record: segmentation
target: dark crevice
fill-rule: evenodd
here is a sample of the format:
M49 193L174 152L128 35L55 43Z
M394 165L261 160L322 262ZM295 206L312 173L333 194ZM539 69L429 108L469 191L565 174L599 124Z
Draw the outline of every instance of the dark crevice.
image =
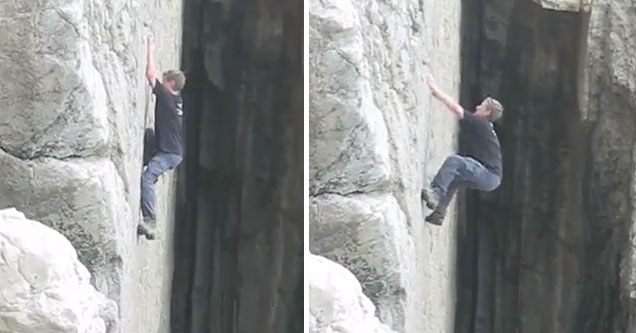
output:
M0 151L13 157L20 160L27 162L31 161L35 161L47 158L48 159L53 159L61 161L67 161L69 160L85 158L85 156L75 154L65 155L63 156L49 155L41 152L28 154L14 151L16 150L6 149L0 146Z
M475 200L467 200L476 194L460 190L457 195L458 217L457 244L457 303L455 311L455 332L461 333L468 332L474 332L475 318L476 285L477 259L478 249L475 234L477 230L473 224L468 222L467 212L475 210ZM481 73L480 69L481 59L482 21L485 0L476 0L474 1L462 1L461 32L462 30L460 47L461 65L460 71L462 79L460 89L460 104L466 106L478 105L481 94L479 82ZM460 137L460 151L464 149L462 137Z
M502 333L513 332L592 332L626 332L629 318L626 296L622 294L621 265L628 252L631 214L631 182L634 133L626 127L634 122L626 92L616 94L605 101L602 115L590 108L601 101L588 101L589 79L585 70L589 14L544 10L530 0L501 1L495 0L462 1L462 72L461 103L473 107L489 94L502 101L505 108L504 117L495 127L502 143L504 175L501 187L492 193L467 192L460 202L460 222L458 233L456 332ZM603 129L594 121L603 117L611 130Z
M261 332L265 333L301 331L303 320L302 302L303 174L303 69L302 61L303 3L296 0L255 2L239 0L222 3L204 0L185 0L182 68L188 76L188 83L184 92L184 107L186 111L186 157L179 171L175 235L175 263L171 317L172 332L246 332Z
M316 198L325 195L336 195L345 197L354 195L363 194L371 194L374 192L367 192L358 190L354 190L347 192L342 191L344 192L331 191L327 189L323 189L325 190L318 190L314 193L310 193L310 198Z

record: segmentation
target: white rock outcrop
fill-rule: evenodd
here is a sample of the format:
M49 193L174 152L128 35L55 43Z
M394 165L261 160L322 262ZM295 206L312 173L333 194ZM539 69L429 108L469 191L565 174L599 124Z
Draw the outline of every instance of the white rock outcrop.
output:
M389 327L381 323L375 315L375 308L371 301L362 293L362 288L352 273L342 266L324 257L307 254L306 259L308 268L306 277L309 290L309 333L394 333Z
M28 219L20 212L14 209L0 210L0 332L23 333L99 333L116 332L117 316L117 304L97 291L90 283L90 273L78 260L77 253L68 240L58 232L40 223Z

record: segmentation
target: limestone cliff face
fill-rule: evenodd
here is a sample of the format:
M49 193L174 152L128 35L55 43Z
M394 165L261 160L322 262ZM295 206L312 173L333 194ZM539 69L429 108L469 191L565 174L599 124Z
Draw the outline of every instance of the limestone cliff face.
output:
M303 132L303 2L298 0L221 2L200 0L123 1L84 0L8 1L0 1L0 196L0 208L15 207L29 218L45 223L66 236L77 250L80 260L92 274L92 285L119 304L119 331L125 333L170 332L298 332L302 330ZM188 79L184 95L187 155L179 171L183 176L177 185L169 173L158 182L159 204L159 240L150 243L136 236L144 127L151 127L154 104L145 76L145 38L151 31L155 36L159 69L184 68ZM173 235L173 217L178 209L179 226ZM172 239L176 238L178 247L173 252ZM173 253L177 259L177 268L173 270ZM181 67L182 40L184 60Z
M426 74L433 73L446 91L457 97L459 85L459 37L460 1L381 1L311 0L309 4L309 67L309 106L310 248L313 253L329 258L351 270L362 285L363 291L375 304L380 320L398 332L451 332L453 327L455 266L454 247L455 221L452 213L441 229L425 225L419 193L424 182L428 182L454 147L456 123L438 102L433 101L423 79Z
M0 19L0 135L0 208L15 207L31 218L43 222L64 234L78 251L80 260L90 271L96 288L120 304L121 332L166 332L168 319L169 294L171 267L170 251L172 222L169 218L168 177L159 182L162 240L151 244L137 239L135 228L139 218L139 185L143 136L146 109L152 116L153 102L144 76L145 56L145 38L148 32L156 32L159 68L179 67L181 1L159 1L50 0L46 1L2 1Z
M359 279L367 296L376 304L380 319L396 330L406 332L636 332L634 187L636 71L633 61L636 5L630 1L544 0L508 0L461 1L461 35L457 25L460 3L347 2L322 0L310 3L310 195L310 234L312 251L344 265ZM450 150L450 121L430 110L441 106L430 104L420 77L431 70L453 94L459 67L462 73L460 94L463 106L471 107L488 95L496 96L505 106L504 118L496 126L503 148L504 176L501 188L490 194L469 193L459 210L457 282L453 281L453 221L440 230L422 226L417 192L426 175L430 177ZM456 282L458 294L456 308L452 296ZM436 297L440 291L448 293L445 302ZM462 42L460 59L454 41Z

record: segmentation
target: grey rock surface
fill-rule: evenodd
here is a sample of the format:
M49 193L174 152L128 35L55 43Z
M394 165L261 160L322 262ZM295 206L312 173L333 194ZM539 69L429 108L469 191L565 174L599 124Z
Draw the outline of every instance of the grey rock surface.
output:
M395 323L404 318L407 292L416 279L410 275L409 264L415 255L413 240L408 233L406 219L395 198L386 193L380 196L368 195L354 195L345 197L336 195L325 195L312 199L310 205L310 215L313 223L310 242L312 250L348 267L357 276L367 295L376 301L379 318L386 323Z
M424 80L426 74L433 73L444 90L457 98L459 74L459 35L460 1L405 1L389 2L373 0L357 1L311 0L309 4L309 122L310 248L312 252L340 263L356 275L365 293L377 307L380 319L394 330L401 332L453 332L454 299L454 254L455 216L453 208L442 228L424 225L424 216L431 212L423 209L420 199L421 186L430 180L455 145L456 121L439 103L433 100Z
M543 8L552 10L561 11L577 12L582 11L590 11L593 0L532 0L543 7Z
M97 291L90 282L90 273L78 260L76 251L68 240L58 232L38 222L29 220L20 212L14 209L0 210L0 287L0 331L16 333L37 333L41 332L60 333L74 332L81 333L108 333L117 332L118 316L116 303Z
M0 207L16 207L28 216L56 229L66 236L78 251L80 261L92 272L93 285L120 305L121 327L122 332L164 332L168 331L171 264L172 201L168 200L171 186L170 174L158 182L161 240L150 244L137 239L135 229L139 219L139 185L144 125L152 126L153 102L145 77L145 38L149 32L154 32L157 46L157 57L160 71L179 66L181 1L145 1L51 0L36 2L9 1L2 4L0 14L0 74L5 78L0 85L0 163L3 167L0 183ZM145 112L149 113L150 122L145 125Z

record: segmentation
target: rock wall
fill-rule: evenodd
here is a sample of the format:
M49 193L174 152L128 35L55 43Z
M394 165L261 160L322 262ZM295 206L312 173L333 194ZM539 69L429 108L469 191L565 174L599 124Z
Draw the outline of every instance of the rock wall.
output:
M181 1L151 1L55 0L32 2L1 0L0 27L0 101L0 170L0 207L16 207L30 218L40 221L64 234L78 251L80 261L92 272L94 286L120 305L121 326L122 332L158 332L167 330L171 261L171 233L169 177L164 177L159 186L161 240L153 243L137 240L135 229L139 218L139 187L145 114L147 109L152 116L153 103L145 77L145 39L148 32L154 31L157 37L157 55L160 68L179 67Z
M541 5L525 0L509 1L487 0L475 12L472 31L481 31L478 44L470 46L472 57L480 60L478 72L464 88L476 87L469 98L478 99L481 94L499 95L506 109L502 123L497 127L503 146L504 176L501 188L493 196L471 196L468 205L468 230L460 235L466 245L459 250L462 289L459 294L457 332L636 332L634 230L634 176L636 87L634 83L635 21L636 5L628 1L599 0L591 3L582 0L576 10L575 1L538 1Z
M186 158L178 194L176 244L172 307L172 332L252 333L302 332L303 322L303 270L303 49L303 2L299 0L269 1L233 1L187 0L184 4L184 68L191 73L184 101L186 107L199 111L186 116L188 132Z
M430 180L455 145L456 122L440 103L433 101L424 81L426 73L434 74L442 87L453 96L458 96L460 60L460 1L385 1L311 0L309 4L309 106L310 248L313 253L326 257L348 268L360 282L364 292L375 304L380 320L397 332L449 332L453 331L455 299L455 215L450 213L442 228L426 225L420 195L421 186Z

